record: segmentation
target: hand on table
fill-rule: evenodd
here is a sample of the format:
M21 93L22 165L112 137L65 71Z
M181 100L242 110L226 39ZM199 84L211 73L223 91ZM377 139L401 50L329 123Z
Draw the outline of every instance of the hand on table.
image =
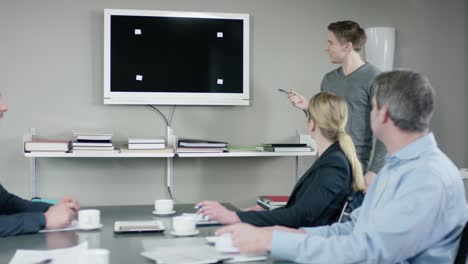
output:
M231 235L232 242L233 246L239 249L241 253L264 253L270 251L271 247L272 236L273 228L271 227L263 228L255 227L251 225L243 223L239 223L222 228L216 231L215 235L222 235L228 233Z
M232 224L241 222L240 218L239 218L235 212L229 210L223 206L218 202L214 201L202 201L196 205L197 208L201 208L196 212L199 214L205 215L210 220L215 220L222 224Z
M51 206L44 214L46 222L46 229L55 229L68 227L72 222L78 212L80 208L79 204L74 197L70 196L65 196L55 205Z

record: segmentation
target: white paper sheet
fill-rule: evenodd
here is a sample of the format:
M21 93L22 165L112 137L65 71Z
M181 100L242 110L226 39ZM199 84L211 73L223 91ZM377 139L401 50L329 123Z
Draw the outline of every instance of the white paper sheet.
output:
M212 246L208 244L208 237L190 237L188 238L164 239L146 239L142 241L142 247L145 252L141 253L144 256L153 260L157 261L156 259L161 256L164 252L160 253L159 251L169 250L168 252L175 255L181 252L189 252L188 248L192 248L194 255L200 257L199 253L206 250L212 255L214 250L217 257L220 255L223 259L230 258L222 263L232 263L256 261L260 261L268 259L268 255L262 254L249 255L237 253L228 253L216 252L217 250ZM205 261L197 262L185 262L188 263L210 263L217 262L209 257L203 260ZM179 263L180 259L171 259L176 262L168 262L171 263ZM209 239L212 241L216 241L216 236L214 239ZM159 264L162 262L156 262Z
M151 259L157 261L157 263L172 264L194 264L215 263L221 260L227 259L231 258L218 252L212 247L208 245L190 245L188 246L181 246L159 247L151 251L142 252L141 255Z
M9 263L12 264L26 264L37 263L51 258L53 264L80 264L85 263L81 260L86 257L86 253L88 249L88 244L89 243L85 242L77 246L69 248L52 250L17 250L15 254Z

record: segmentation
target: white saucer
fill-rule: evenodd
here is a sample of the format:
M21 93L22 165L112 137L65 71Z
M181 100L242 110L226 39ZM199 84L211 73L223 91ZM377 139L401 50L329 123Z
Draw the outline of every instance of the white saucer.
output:
M156 211L151 212L155 215L159 215L161 216L174 214L174 213L177 211L173 210L169 212L159 213Z
M170 233L175 236L192 236L200 233L201 232L197 229L194 230L194 231L183 233L179 233L173 230Z
M96 226L81 226L77 225L76 228L79 230L92 230L99 229L103 227L103 224L100 224Z

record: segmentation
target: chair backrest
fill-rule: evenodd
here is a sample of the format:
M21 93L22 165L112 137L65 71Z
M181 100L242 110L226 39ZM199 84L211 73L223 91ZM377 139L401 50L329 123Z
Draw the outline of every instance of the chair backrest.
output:
M454 263L457 264L465 264L467 263L468 245L468 221L465 225L460 241L460 243L456 258Z
M348 197L346 202L344 204L341 212L339 217L337 221L339 223L346 222L342 220L345 218L343 217L349 217L349 213L345 212L348 210L346 210L348 206L348 201L349 197Z
M337 221L339 223L348 222L351 218L351 212L360 207L363 201L364 197L364 193L360 192L353 192L352 194L348 196L343 206L343 208Z

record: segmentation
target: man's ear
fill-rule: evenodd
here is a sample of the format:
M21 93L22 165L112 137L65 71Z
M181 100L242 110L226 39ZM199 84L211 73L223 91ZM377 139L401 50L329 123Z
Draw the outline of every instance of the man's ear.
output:
M388 111L388 107L387 105L383 105L380 110L379 113L379 119L382 124L384 124L389 121L391 120L390 115Z
M352 51L353 50L353 46L352 42L346 42L345 46L348 51Z

